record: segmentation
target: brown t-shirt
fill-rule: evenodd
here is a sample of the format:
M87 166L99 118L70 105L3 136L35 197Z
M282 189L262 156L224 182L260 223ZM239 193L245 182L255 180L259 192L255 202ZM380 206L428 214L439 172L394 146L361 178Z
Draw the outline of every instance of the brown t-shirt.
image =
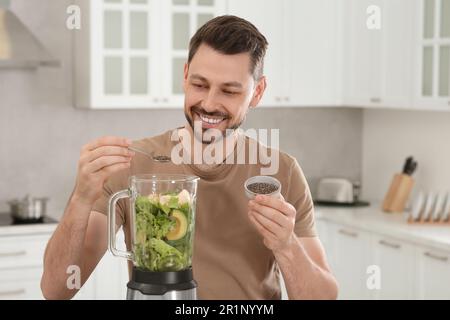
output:
M158 173L195 175L201 178L198 185L193 258L192 264L194 277L198 284L197 292L199 299L280 299L281 293L279 282L280 272L273 255L271 251L265 247L262 237L253 226L248 217L248 201L244 189L244 183L249 177L261 175L262 164L222 164L210 170L204 171L191 164L158 163L138 153L132 160L130 169L113 175L105 184L103 195L95 204L93 210L106 214L110 197L113 193L128 188L129 177L138 174L153 174ZM298 237L315 237L314 212L312 199L306 179L296 159L285 153L279 152L279 172L273 176L282 183L282 194L286 201L293 205L297 211L295 232ZM172 149L177 143L171 140L173 129L161 135L133 142L136 147L158 155L170 156ZM117 223L124 226L126 246L130 249L130 204L128 200L119 200L117 208ZM247 150L251 138L244 137ZM241 152L243 143L238 145L236 153ZM248 151L245 157L248 161ZM259 144L260 148L266 148Z

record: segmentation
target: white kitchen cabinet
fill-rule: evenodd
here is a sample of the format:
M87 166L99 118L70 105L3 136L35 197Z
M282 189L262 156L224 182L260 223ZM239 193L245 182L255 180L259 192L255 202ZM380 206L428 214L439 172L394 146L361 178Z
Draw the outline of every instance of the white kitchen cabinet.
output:
M414 95L414 107L426 110L450 110L450 0L414 0L413 2L418 9L416 29L414 29L415 55L415 64L420 67L416 71Z
M368 15L367 11L370 6L382 8L383 0L349 0L342 3L345 8L343 14L342 24L343 28L344 54L343 87L343 103L354 106L365 106L376 105L381 102L381 75L382 29L369 29L367 25Z
M43 268L43 259L46 246L54 230L55 225L48 225L45 232L44 230L34 234L32 226L23 226L23 231L17 231L17 234L11 235L0 235L0 300L8 299L21 300L36 300L44 299L41 291L40 284ZM126 295L126 284L128 281L128 268L126 260L113 257L109 252L106 252L94 271L85 284L74 297L75 300L113 299L116 300L125 299ZM117 241L119 249L125 249L124 236L122 230L117 235ZM39 225L44 229L46 225Z
M39 300L43 299L40 287L40 282L42 271L42 267L29 267L26 268L0 269L0 300Z
M265 61L265 73L268 85L264 98L261 102L261 106L334 106L338 105L337 96L337 89L339 56L337 47L339 43L338 29L338 5L335 1L329 0L310 1L304 0L228 0L228 13L236 15L246 19L253 23L267 38L269 45ZM264 8L263 10L254 10L259 7Z
M265 58L264 73L267 79L267 87L260 105L263 106L278 106L285 102L286 92L286 84L285 67L283 61L285 57L285 47L284 34L285 28L283 23L285 15L285 7L287 4L287 0L228 0L228 14L236 15L253 23L266 38L269 43L269 47ZM264 10L254 10L259 7Z
M326 254L327 260L332 270L334 270L335 265L335 261L334 250L332 250L331 246L333 245L333 241L332 236L330 230L329 223L325 221L320 219L316 219L315 224L318 235Z
M413 81L413 30L416 8L410 0L351 0L342 3L345 9L343 13L342 26L344 52L342 77L343 81L342 92L342 101L344 105L358 106L362 107L411 108Z
M165 108L174 107L182 108L183 103L182 84L184 63L187 59L187 51L189 40L199 26L214 17L225 12L225 0L99 0L95 1L79 0L75 2L80 6L82 14L82 29L75 32L74 77L76 106L81 108L102 109L115 109L161 107Z
M106 251L104 255L94 270L90 277L73 299L78 300L123 300L126 298L127 284L129 280L127 259L114 257L109 251ZM117 234L117 248L120 250L126 250L123 230L120 229Z
M283 59L286 71L286 79L283 83L286 87L285 98L288 106L338 106L338 89L341 59L341 37L339 25L339 12L340 6L339 1L329 0L289 0L286 6L285 30L284 35L286 59Z
M418 247L416 253L417 268L416 281L418 285L418 299L443 299L450 300L450 251L437 250L433 248L422 247Z
M450 250L444 250L433 247L426 246L370 231L370 225L365 226L363 231L358 227L352 227L337 222L319 218L317 222L318 232L330 261L332 271L335 275L339 285L339 299L381 299L386 300L409 299L450 299ZM380 281L380 288L371 288L367 287L367 281L374 273L373 269L366 269L374 266L379 271Z
M373 264L373 259L370 254L370 248L371 244L370 235L366 232L349 227L331 223L328 224L329 235L329 242L327 250L333 252L333 271L339 284L339 299L368 299L372 297L372 293L367 287L366 283L368 278L367 271L367 267Z
M372 244L374 259L374 265L379 266L380 276L380 288L373 291L375 298L384 300L391 299L414 299L414 280L415 255L414 246L394 238L374 234L372 237Z

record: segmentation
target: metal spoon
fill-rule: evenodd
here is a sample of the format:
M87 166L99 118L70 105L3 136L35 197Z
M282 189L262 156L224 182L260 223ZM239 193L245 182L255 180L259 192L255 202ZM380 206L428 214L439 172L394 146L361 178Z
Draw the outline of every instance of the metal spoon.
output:
M162 155L154 156L154 155L135 147L130 146L130 147L127 148L130 150L139 153L151 158L154 161L164 163L172 161L170 160L172 159L168 156L164 156Z

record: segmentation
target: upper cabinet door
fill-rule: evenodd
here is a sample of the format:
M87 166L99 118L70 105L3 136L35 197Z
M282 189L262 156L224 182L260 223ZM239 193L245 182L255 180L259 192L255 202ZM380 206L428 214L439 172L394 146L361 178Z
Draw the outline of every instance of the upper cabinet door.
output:
M286 0L228 0L228 13L248 20L256 26L267 39L269 44L265 59L264 71L267 81L267 87L260 105L263 106L278 106L282 104L286 94L286 80L284 70L284 65L286 58L284 47L284 32L285 12L284 8L287 2Z
M344 8L342 23L343 29L344 48L343 81L343 102L345 105L358 106L369 106L378 105L382 102L381 98L382 92L381 82L382 72L382 24L383 0L349 0L342 4Z
M83 13L83 26L81 31L75 33L75 94L77 107L108 109L120 108L183 107L183 68L186 61L189 40L199 27L217 15L225 13L226 0L98 0L94 1L78 0Z
M288 88L286 96L290 105L311 106L333 106L338 104L337 98L338 74L340 63L341 53L339 48L341 39L339 25L339 2L332 0L293 0L288 2L285 22L286 20L288 29L285 33L285 40L287 78L285 84Z
M418 45L414 48L417 53L416 65L421 67L416 73L415 106L424 109L429 109L450 110L450 0L417 0L416 3L419 9L419 28L416 29L416 42Z
M226 10L226 4L225 0L159 0L162 4L164 14L164 18L161 22L161 28L164 35L161 39L162 43L160 52L162 72L160 73L163 86L161 94L160 100L171 105L183 105L184 97L183 85L184 73L184 67L188 57L189 41L199 28L207 22L217 16L225 14Z
M411 108L412 104L414 65L413 59L414 45L413 39L415 19L417 9L411 0L384 0L382 15L382 35L383 39L382 48L382 75L381 79L382 93L380 105L385 107L406 108Z

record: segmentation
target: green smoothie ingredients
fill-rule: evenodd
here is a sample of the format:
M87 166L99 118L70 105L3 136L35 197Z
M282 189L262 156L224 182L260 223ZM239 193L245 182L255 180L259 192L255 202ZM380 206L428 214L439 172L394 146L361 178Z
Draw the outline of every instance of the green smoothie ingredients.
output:
M135 202L136 220L135 224L136 230L136 238L134 242L134 246L135 260L138 268L147 271L161 272L166 271L177 271L186 269L191 266L192 246L192 242L193 238L192 229L195 213L193 210L193 204L188 191L182 190L180 193L154 194L147 196L138 196Z

